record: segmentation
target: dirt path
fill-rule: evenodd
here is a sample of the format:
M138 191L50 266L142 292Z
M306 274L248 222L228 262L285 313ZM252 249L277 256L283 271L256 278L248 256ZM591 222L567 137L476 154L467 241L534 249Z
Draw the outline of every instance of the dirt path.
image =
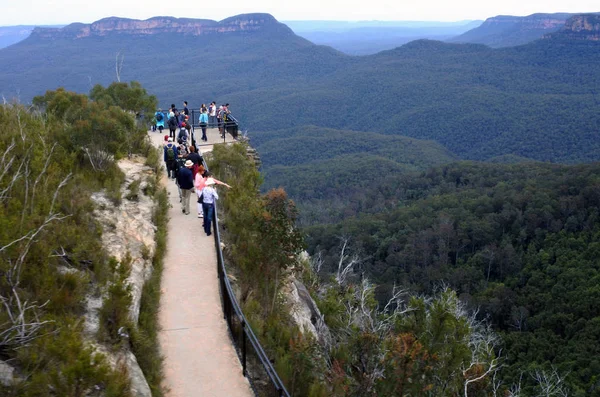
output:
M195 199L190 202L190 215L184 215L181 210L177 188L173 181L167 179L165 170L163 177L163 181L170 195L170 201L167 250L161 288L162 292L159 319L161 328L160 343L164 358L164 386L168 389L166 397L220 397L253 396L247 379L243 377L240 363L231 342L221 308L216 265L216 256L213 237L207 237L201 227L202 219L197 218ZM161 144L162 136L158 132L149 134L157 145ZM218 138L218 132L212 131L215 138ZM208 150L212 147L203 147L202 151Z

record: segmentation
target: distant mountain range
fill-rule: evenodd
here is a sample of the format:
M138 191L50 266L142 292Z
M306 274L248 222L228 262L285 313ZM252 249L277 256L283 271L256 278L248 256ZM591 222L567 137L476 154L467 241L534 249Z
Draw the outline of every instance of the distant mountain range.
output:
M506 16L497 16L486 20L479 26L447 41L459 43L467 43L484 44L494 48L507 47L525 44L541 38L546 35L560 30L565 24L567 20L578 14L560 13L548 14L538 13L526 17Z
M204 102L227 101L253 135L258 136L264 132L309 125L340 130L368 131L438 141L459 158L482 160L510 154L543 161L565 162L600 161L600 142L597 135L600 128L599 98L600 88L600 43L596 29L599 17L595 15L577 16L554 34L525 46L497 49L471 44L449 44L436 41L418 40L396 49L362 57L347 56L328 47L316 45L294 34L291 29L265 14L248 14L230 18L221 22L160 17L144 21L110 18L88 25L74 24L61 29L35 29L29 38L0 52L0 91L7 99L18 95L25 102L45 90L63 87L85 93L96 83L107 84L115 80L115 55L125 56L120 79L138 81L158 96L163 107L186 99L195 107ZM27 62L10 62L17 59L27 59Z

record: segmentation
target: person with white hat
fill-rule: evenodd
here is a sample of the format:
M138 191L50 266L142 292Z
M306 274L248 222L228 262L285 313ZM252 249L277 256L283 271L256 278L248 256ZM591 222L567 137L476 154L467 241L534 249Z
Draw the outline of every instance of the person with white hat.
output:
M193 177L192 168L194 164L191 160L187 160L184 167L180 169L177 175L177 182L181 190L182 196L182 213L189 215L190 211L190 197L194 190L194 181Z
M207 236L211 236L211 223L213 219L214 213L214 203L219 197L214 187L215 185L215 180L210 177L205 180L204 186L202 190L202 203L204 215L204 230Z

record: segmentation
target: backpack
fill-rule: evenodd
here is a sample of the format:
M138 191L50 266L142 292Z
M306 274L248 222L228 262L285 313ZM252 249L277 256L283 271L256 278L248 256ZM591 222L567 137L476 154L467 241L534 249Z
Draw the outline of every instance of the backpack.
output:
M169 119L168 122L169 127L174 129L175 128L177 127L177 122L176 117L173 117Z
M172 145L168 146L167 147L166 153L167 157L167 161L171 161L175 160L175 155L174 146Z
M163 120L163 114L160 112L159 111L156 115L156 120L159 122Z

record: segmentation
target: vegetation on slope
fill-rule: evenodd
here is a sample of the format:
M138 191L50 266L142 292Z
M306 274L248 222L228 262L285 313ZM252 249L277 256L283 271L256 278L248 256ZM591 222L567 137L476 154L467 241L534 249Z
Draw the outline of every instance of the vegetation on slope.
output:
M35 99L35 107L29 109L17 104L0 106L0 125L4 132L0 138L0 272L0 297L3 305L0 311L0 359L7 361L16 368L17 381L11 386L2 387L3 396L81 396L100 392L106 396L129 396L129 380L125 366L112 367L84 336L82 316L86 313L86 298L97 289L111 291L118 286L119 277L116 268L126 269L126 263L119 265L106 255L101 245L100 228L92 216L93 204L90 199L91 193L104 189L117 203L120 199L120 187L124 177L114 161L130 153L147 153L145 131L137 128L134 115L115 106L64 90L57 90ZM126 317L117 314L127 312L127 294L116 300L110 293L101 318L111 322L101 324L101 329L112 330L129 325ZM156 100L141 91L135 95L142 95L153 108ZM126 93L136 86L124 84L117 88ZM114 349L124 342L112 339Z
M291 394L297 396L343 396L414 395L449 396L460 394L466 389L473 395L484 395L493 389L492 374L499 368L495 348L497 339L484 324L477 321L467 312L453 291L441 288L433 297L412 297L396 290L385 308L377 306L374 286L365 279L361 280L352 274L353 260L345 250L338 254L341 266L333 278L320 279L306 263L297 262L303 241L293 223L297 212L282 189L272 190L262 197L259 193L260 177L246 153L246 146L238 145L216 147L209 165L216 175L232 184L232 189L223 192L221 219L227 241L227 255L237 280L243 309ZM283 293L291 275L301 277L310 288L323 314L318 339L309 333L302 333L293 321Z

